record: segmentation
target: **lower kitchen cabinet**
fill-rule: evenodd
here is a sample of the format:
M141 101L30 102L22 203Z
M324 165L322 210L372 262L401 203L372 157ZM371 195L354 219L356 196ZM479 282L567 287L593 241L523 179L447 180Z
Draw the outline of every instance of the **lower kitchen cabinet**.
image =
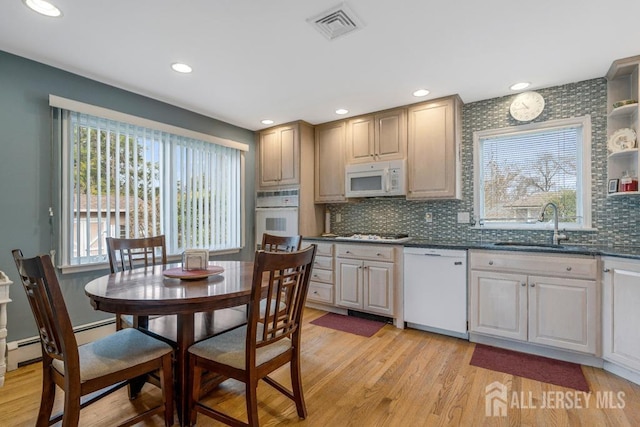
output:
M392 317L396 314L395 305L395 256L396 248L388 246L338 244L336 248L336 306L343 307Z
M509 254L494 252L470 251L470 332L484 334L590 354L598 354L598 326L599 320L596 261L593 257L554 256L533 254Z
M337 304L344 307L378 313L389 316L394 315L393 302L393 295L394 289L393 285L394 267L392 263L386 263L371 261L366 261L337 258L337 281L339 290Z
M615 363L633 371L640 376L640 261L615 258L605 258L603 272L603 356L605 360Z
M520 340L527 340L527 298L526 275L505 273L490 271L478 271L472 270L470 280L470 297L471 309L470 330L472 331Z
M312 243L317 245L316 255L312 270L307 298L308 301L317 303L334 305L334 273L333 269L334 265L333 261L334 245L329 243L324 243L303 241L302 247L305 247Z

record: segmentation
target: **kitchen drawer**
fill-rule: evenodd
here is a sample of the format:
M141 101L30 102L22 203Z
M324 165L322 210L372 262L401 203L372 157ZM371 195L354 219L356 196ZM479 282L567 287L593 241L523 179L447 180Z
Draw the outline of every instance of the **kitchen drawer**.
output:
M314 268L311 274L311 279L312 281L316 281L328 283L333 283L333 271L331 270L327 270L316 268Z
M311 301L324 303L333 304L334 300L333 291L334 288L333 285L311 281L309 285L307 300Z
M336 253L338 257L347 258L363 259L393 262L394 260L394 254L395 248L391 246L358 245L336 245Z
M318 269L331 270L333 270L333 257L323 256L318 256L316 255L313 266L314 267L314 271Z
M329 256L329 257L333 256L334 249L334 245L331 243L316 243L317 247L316 256L320 255L323 256Z
M580 278L596 280L597 276L597 260L592 257L576 255L553 255L533 253L521 254L505 254L505 252L489 251L470 251L470 269L524 273L557 277Z
M333 256L334 251L334 247L333 243L325 243L314 241L303 240L301 247L304 248L309 246L314 243L317 247L316 256Z

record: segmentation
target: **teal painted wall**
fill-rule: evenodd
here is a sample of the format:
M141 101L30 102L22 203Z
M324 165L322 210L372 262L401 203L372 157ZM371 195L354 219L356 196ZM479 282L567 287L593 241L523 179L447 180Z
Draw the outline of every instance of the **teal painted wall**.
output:
M0 267L14 283L10 290L13 302L8 305L8 341L37 336L37 331L11 256L11 249L20 248L27 257L46 252L57 246L52 237L48 213L51 188L51 128L48 98L51 94L228 139L248 144L251 149L246 154L246 245L242 252L225 258L250 260L253 256L253 221L255 184L255 145L254 132L164 103L88 79L61 70L0 51ZM112 315L94 311L84 293L84 284L107 271L58 275L74 326L106 318Z

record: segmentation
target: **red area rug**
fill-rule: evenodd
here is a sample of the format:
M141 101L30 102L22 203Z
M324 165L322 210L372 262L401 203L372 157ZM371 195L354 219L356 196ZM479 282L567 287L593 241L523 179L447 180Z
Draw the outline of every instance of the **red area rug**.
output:
M540 356L521 353L480 344L476 345L470 364L475 366L531 379L577 390L588 392L589 386L579 364L552 359Z
M361 318L352 316L348 316L332 313L328 313L310 322L312 324L354 334L366 337L370 337L380 330L386 323Z

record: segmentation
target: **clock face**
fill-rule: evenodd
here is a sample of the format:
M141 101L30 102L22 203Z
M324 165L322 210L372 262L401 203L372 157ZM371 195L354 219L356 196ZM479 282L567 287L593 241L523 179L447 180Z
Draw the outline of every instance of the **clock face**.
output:
M510 113L515 120L522 121L531 121L540 115L544 109L545 103L544 98L539 93L530 91L528 92L524 92L516 96L513 100L510 106Z

